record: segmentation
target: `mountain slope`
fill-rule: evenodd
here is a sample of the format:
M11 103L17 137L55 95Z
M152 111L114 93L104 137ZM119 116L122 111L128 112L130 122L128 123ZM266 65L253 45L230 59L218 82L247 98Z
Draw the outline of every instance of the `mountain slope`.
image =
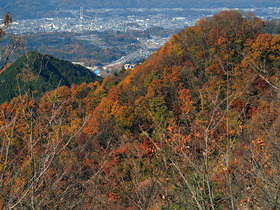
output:
M22 94L31 90L35 91L37 96L40 95L46 91L53 90L61 86L66 86L70 87L72 83L73 84L80 84L84 82L88 82L87 83L95 81L99 79L99 77L89 70L79 65L75 65L70 62L64 60L58 59L49 55L43 55L38 53L34 51L30 51L23 56L17 60L4 71L0 75L0 79L1 83L0 88L0 103L3 103L4 101L8 101L20 93Z
M3 209L21 206L37 208L126 209L279 209L280 141L279 135L280 125L280 87L279 83L280 55L280 34L266 34L265 22L250 13L245 16L237 11L225 11L210 18L201 19L196 25L173 35L169 42L149 59L131 70L122 71L119 75L105 78L102 83L97 82L93 83L60 87L46 93L38 100L27 96L15 98L10 102L0 105L0 133L4 154L0 163L0 171L3 180L0 192L2 199L0 203Z

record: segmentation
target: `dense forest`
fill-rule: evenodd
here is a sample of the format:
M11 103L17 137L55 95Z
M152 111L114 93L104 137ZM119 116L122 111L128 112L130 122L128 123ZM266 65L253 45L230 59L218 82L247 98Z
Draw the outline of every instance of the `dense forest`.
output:
M35 97L41 97L44 92L48 91L53 90L61 86L66 86L70 87L73 83L74 84L78 85L84 82L93 82L102 79L94 73L88 69L79 65L75 65L68 61L63 60L59 59L47 54L43 55L37 52L33 51L29 51L11 64L2 69L0 73L0 104L7 101L10 101L13 97L25 94L26 93L31 94Z
M12 208L33 209L133 209L280 209L280 141L279 137L280 121L279 93L280 35L267 33L267 23L250 13L244 16L237 11L224 11L212 17L201 19L196 25L173 35L169 42L141 65L136 66L133 70L121 71L119 75L107 77L101 82L83 83L79 85L63 86L47 92L40 99L27 94L16 97L0 106L0 206L4 209Z

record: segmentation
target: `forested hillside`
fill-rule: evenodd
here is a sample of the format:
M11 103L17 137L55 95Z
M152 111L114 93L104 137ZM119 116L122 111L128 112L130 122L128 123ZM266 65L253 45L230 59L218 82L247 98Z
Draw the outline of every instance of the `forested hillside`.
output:
M225 11L210 18L201 19L196 25L173 35L169 42L148 60L131 70L123 71L112 77L106 77L103 82L85 83L68 87L64 86L45 93L40 99L25 95L13 99L8 103L3 103L0 107L0 139L1 143L0 170L0 208L10 208L53 209L57 208L74 209L187 209L278 209L280 205L280 146L279 131L280 127L279 96L280 34L266 34L266 23L251 14L244 16L237 11Z
M82 83L87 81L87 83L96 81L101 79L95 74L86 68L79 65L75 65L68 61L63 60L52 57L54 56L40 54L34 51L30 51L18 59L9 66L3 69L0 73L0 104L6 101L10 101L13 97L27 93L37 97L42 95L44 92L52 90L64 85L70 87L73 83L77 85Z

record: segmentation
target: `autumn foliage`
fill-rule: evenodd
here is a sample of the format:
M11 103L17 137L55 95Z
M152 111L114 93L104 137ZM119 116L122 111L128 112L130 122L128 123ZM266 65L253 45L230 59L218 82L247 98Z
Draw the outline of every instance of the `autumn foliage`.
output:
M2 208L33 208L137 209L279 209L280 148L279 131L280 127L279 92L280 35L266 34L266 23L252 14L243 15L237 11L225 11L210 18L201 19L195 26L185 29L180 33L174 34L168 43L141 65L115 76L105 78L102 83L97 82L68 87L64 86L44 94L40 99L29 96L20 96L0 106L0 138L1 142L0 171L0 204Z

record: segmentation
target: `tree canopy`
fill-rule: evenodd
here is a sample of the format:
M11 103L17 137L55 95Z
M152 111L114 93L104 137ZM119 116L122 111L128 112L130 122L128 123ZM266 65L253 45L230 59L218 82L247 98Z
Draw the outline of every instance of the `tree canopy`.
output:
M71 62L56 58L47 54L45 55L40 54L34 51L30 51L18 59L9 66L4 69L0 75L1 84L0 87L0 103L11 100L14 97L18 95L24 94L31 91L37 96L41 96L44 92L48 91L53 90L61 86L67 86L69 87L73 84L80 84L84 82L88 82L87 83L96 81L101 79L97 75L84 67L77 65L72 64Z
M131 209L240 209L252 208L278 209L280 205L279 198L280 149L279 130L279 78L280 38L279 34L267 34L266 23L252 14L243 15L237 11L224 11L212 17L201 19L196 25L173 35L168 43L140 65L111 77L107 77L101 82L83 83L79 85L64 86L47 92L39 99L29 95L14 98L8 103L3 103L0 107L1 158L0 173L0 203L2 208L22 207L33 208L77 208L100 209L104 208Z

